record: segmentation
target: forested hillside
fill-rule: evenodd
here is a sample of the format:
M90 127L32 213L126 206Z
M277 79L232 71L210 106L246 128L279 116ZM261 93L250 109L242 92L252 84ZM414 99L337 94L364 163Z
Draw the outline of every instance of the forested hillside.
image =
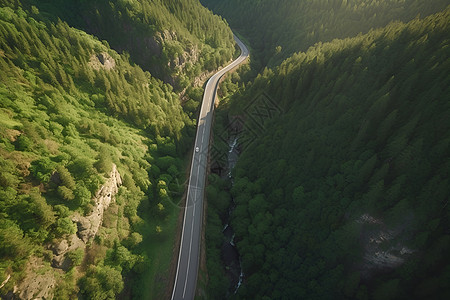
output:
M137 65L129 62L129 56L118 54L104 42L44 13L35 6L20 8L15 1L0 1L0 285L0 296L13 295L25 300L39 297L61 299L112 299L125 289L125 297L140 299L149 294L159 296L153 285L155 274L160 276L157 281L161 286L161 270L167 272L162 258L152 259L158 246L167 244L169 259L174 239L173 229L178 211L174 205L183 191L185 162L181 159L191 146L195 124L182 109L180 99L171 86L154 77ZM123 284L127 276L127 287Z
M245 281L235 297L239 299L446 299L450 297L450 259L450 206L449 202L450 138L450 39L450 7L424 19L416 18L408 23L394 22L385 27L352 37L318 44L289 58L276 68L266 70L219 107L216 129L216 142L227 128L232 128L233 120L239 119L244 122L239 141L243 150L234 171L234 179L231 194L236 205L231 224L236 234L235 241L241 257ZM215 183L209 187L210 204L208 222L218 231L206 233L213 259L219 259L221 223L219 217L227 214L227 205L220 201L230 201L225 192L227 185L215 176L209 179ZM227 291L224 275L216 261L209 261L210 293L214 299L225 296ZM257 107L260 119L252 119L251 106L262 96L270 99L269 105ZM245 3L258 2L257 7L294 1L245 1L236 9L246 14ZM317 38L308 41L307 32L302 32L299 47L303 47ZM332 10L337 15L338 7L355 7L356 2L350 0ZM260 30L269 36L268 43L272 43L276 32ZM320 1L296 1L299 7ZM372 1L380 5L396 3L400 1ZM278 28L276 22L266 22L267 27ZM266 15L275 14L275 10L266 10ZM328 21L326 14L317 20ZM418 1L401 1L411 5ZM335 30L343 29L338 23Z
M231 59L234 53L234 42L231 30L221 18L212 14L209 10L202 6L198 0L179 0L175 1L145 0L141 1L129 0L114 1L104 0L91 1L79 0L60 1L42 0L21 0L22 5L27 8L33 5L49 18L56 22L58 18L68 22L70 26L76 27L96 36L101 40L106 40L112 48L119 52L125 51L130 54L130 59L145 70L150 71L152 75L172 85L176 91L181 91L190 86L199 75L206 71L212 71ZM18 0L7 0L13 4Z
M448 0L387 0L383 1L359 0L311 0L307 1L291 0L274 1L270 0L249 0L245 1L235 0L224 1L220 0L201 0L201 2L228 20L231 27L247 37L254 51L252 60L257 68L267 65L274 66L297 51L305 51L311 46L318 42L326 42L338 38L352 37L361 32L366 33L373 28L382 27L395 20L408 21L419 15L423 17L442 10L449 4Z

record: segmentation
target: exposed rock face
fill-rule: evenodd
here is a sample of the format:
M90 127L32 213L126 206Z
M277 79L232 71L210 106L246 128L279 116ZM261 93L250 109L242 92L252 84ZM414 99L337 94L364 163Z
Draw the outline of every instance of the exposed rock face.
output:
M104 211L107 209L117 193L119 188L122 184L122 180L115 164L114 163L109 177L104 185L103 184L93 199L95 203L93 210L88 216L82 216L76 212L72 217L72 221L77 224L77 233L71 235L67 238L52 246L52 248L54 255L52 262L52 267L66 270L70 267L71 263L70 259L66 257L67 253L74 250L86 248L86 244L94 238L102 224Z
M103 52L99 54L93 54L90 58L90 60L89 65L96 70L98 70L102 68L106 70L110 70L114 68L116 64L114 59L107 53Z
M200 57L200 51L197 44L191 44L183 48L183 52L178 54L173 57L169 57L167 63L168 70L170 74L169 77L167 73L163 80L172 85L176 85L178 81L179 74L184 72L187 64L194 65L197 63ZM175 31L165 30L161 32L157 32L154 38L154 42L152 44L152 48L158 49L154 53L159 57L162 53L162 47L170 47L171 44L178 44L181 46L182 41L179 44L179 39Z
M52 267L58 269L64 270L68 270L72 264L71 259L67 257L67 253L79 249L86 249L86 243L91 241L97 233L102 223L104 211L108 208L117 193L119 188L122 184L122 180L117 168L114 164L110 175L106 182L101 187L93 199L95 203L92 213L87 216L82 216L79 214L74 214L72 220L77 224L78 232L50 246L50 248L53 252ZM11 299L54 299L53 291L56 285L55 270L51 268L40 258L32 257L28 263L26 270L26 277L16 286L11 294Z
M19 285L14 287L14 294L20 299L53 299L53 290L56 285L56 280L53 271L49 268L44 265L41 258L32 257L29 261L26 268L26 276Z
M118 188L122 185L122 180L120 175L115 164L114 163L110 176L107 181L99 190L94 198L95 203L94 208L91 214L85 217L75 213L72 219L77 225L78 229L77 235L84 243L86 243L95 237L102 223L103 219L103 215L104 211L108 208L114 196L118 192Z
M62 240L59 244L55 245L53 251L55 254L56 255L61 255L63 253L67 252L67 250L69 246L67 240Z
M74 234L63 240L59 243L52 246L52 249L54 254L52 262L52 267L62 269L66 271L70 268L72 262L66 255L68 252L79 249L85 249L86 245L76 234Z
M8 282L11 277L11 276L12 275L8 274L5 280L0 284L0 288L1 288Z
M363 225L363 228L361 238L365 251L362 264L359 267L363 276L367 278L371 276L376 272L388 271L397 268L403 264L410 254L414 253L415 251L408 248L402 244L402 235L401 235L403 228L397 228L391 229L386 226L382 220L373 217L367 214L363 214L356 222Z

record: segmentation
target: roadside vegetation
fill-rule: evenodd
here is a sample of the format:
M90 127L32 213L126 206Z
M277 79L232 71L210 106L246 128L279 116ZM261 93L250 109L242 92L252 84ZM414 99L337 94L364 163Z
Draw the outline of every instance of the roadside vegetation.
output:
M139 53L134 53L135 45L119 40L110 41L122 54L110 48L108 41L103 41L67 23L82 23L82 13L104 9L107 2L74 1L53 3L42 1L5 1L0 3L0 282L6 282L0 290L3 295L40 272L55 282L47 296L58 298L112 299L121 293L124 298L155 299L165 292L168 281L168 272L175 236L179 202L184 191L186 155L190 148L195 131L195 112L201 98L200 89L191 88L192 97L185 93L183 106L178 92L189 84L171 84L157 78L177 74L189 81L206 68L213 69L231 57L235 47L230 47L232 38L226 39L216 35L232 33L224 23L204 8L198 9L204 20L221 29L202 37L203 26L192 17L184 23L171 21L184 18L176 3L157 4L166 9L154 18L142 11L147 5L156 5L154 1L147 1L135 7L131 1L119 1L114 14L100 13L96 29L103 30L106 38L114 32L114 25L123 28L123 24L132 24L139 31L134 38L163 29L177 31L179 39L162 39L164 50L144 70L139 64ZM57 246L79 232L75 218L88 216L96 206L93 199L101 186L108 180L115 164L122 180L112 204L105 212L97 235L82 248L66 253L71 264L63 268L55 267L54 259ZM167 64L191 46L190 39L199 49L199 59L181 71ZM198 5L191 1L181 1L193 13ZM226 48L228 52L218 60L210 58ZM173 52L167 49L171 43L182 50ZM164 70L154 74L150 65ZM71 12L71 4L84 5ZM117 19L102 20L100 16ZM68 12L73 13L69 21Z
M231 299L402 299L447 298L450 294L447 282L450 275L450 262L447 254L450 248L449 223L449 122L449 37L450 14L449 7L435 14L405 23L397 21L362 34L357 34L362 28L357 28L354 36L316 44L305 51L293 54L277 66L266 68L252 80L239 87L233 96L219 106L216 122L216 142L238 117L246 122L240 137L243 149L235 169L233 186L217 181L208 189L211 207L208 213L209 230L223 228L219 216L225 213L222 204L232 197L236 204L231 221L245 276L243 284ZM207 235L210 254L208 264L210 279L209 296L225 297L227 289L220 255L221 237L218 231ZM273 101L270 108L280 113L271 115L260 106L263 122L254 125L249 108L263 93ZM256 39L255 56L266 57L257 46L268 33L263 25L258 32L247 37ZM236 17L235 24L254 29L250 20ZM258 1L255 7L269 6L269 1ZM244 15L247 3L235 8ZM336 29L325 25L324 32ZM275 10L260 10L271 15ZM271 55L266 61L277 61ZM281 27L291 25L288 20Z

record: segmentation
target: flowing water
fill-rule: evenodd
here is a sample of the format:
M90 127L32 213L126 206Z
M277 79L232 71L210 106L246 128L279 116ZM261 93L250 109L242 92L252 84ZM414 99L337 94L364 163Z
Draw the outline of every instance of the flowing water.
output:
M225 238L221 250L222 258L226 271L226 273L231 282L231 286L230 293L235 294L241 285L244 275L242 271L240 256L234 242L234 232L230 223L232 213L235 207L233 199L228 209L228 213L223 221L224 225L223 232ZM233 137L230 141L229 146L230 148L228 152L228 173L227 175L233 185L232 170L236 164L238 157L237 145L238 137Z

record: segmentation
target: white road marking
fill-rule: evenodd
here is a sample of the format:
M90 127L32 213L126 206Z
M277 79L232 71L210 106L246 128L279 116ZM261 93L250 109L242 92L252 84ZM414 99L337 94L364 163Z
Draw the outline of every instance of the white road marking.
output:
M194 162L197 156L194 151L191 165L191 173L189 179L185 210L183 224L181 242L174 287L172 295L172 300L174 300L180 268L181 254L183 250L183 242L185 230L189 230L186 227L186 220L188 209L190 206L189 201L189 197L191 195L191 189L194 189L194 198L192 200L193 207L191 231L188 260L183 292L183 300L187 289L187 283L189 276L189 272L192 248L193 236L195 220L197 193L200 189L198 185L200 172L200 167L203 155L203 153L198 155L199 164L197 170L197 176L195 186L191 184L194 174L192 171L194 168ZM205 147L203 144L205 137L205 128L208 121L212 119L212 116L207 114L213 111L213 105L215 100L216 88L212 89L213 83L217 86L216 78L220 78L229 70L240 64L244 60L246 59L247 53L247 49L241 53L240 57L231 64L212 76L208 81L205 89L205 93L198 121L197 130L195 141L195 145L198 146L199 134L199 127L203 125L202 142L202 147ZM191 279L194 279L194 289L197 278L195 273ZM245 47L238 39L238 43L241 49ZM207 151L210 145L206 145L206 149ZM204 195L200 193L200 199ZM207 158L207 152L204 157ZM205 121L201 119L205 117ZM201 187L202 191L204 187Z
M174 286L172 295L172 299L174 298L177 282L179 271L180 264L178 263L177 266L176 276ZM181 260L181 255L183 247L184 230L182 230L182 233L181 242L178 260L178 262ZM183 228L185 228L186 217L187 209L188 205L186 205L185 210L183 224ZM188 186L187 199L186 203L188 204L190 190L190 186Z
M190 264L192 247L192 243L194 224L195 223L194 218L192 218L191 234L189 247L189 251L186 277L184 285L183 294L183 298L185 298L185 294L187 286L187 282L189 277L189 268ZM196 206L194 201L193 212L193 216L195 215L195 210ZM194 195L194 200L196 197L196 191L198 190L195 190Z
M195 214L197 199L197 192L198 188L194 189L194 197L192 202L193 204L192 222L190 238L189 251L186 277L184 285L183 294L183 299L185 296L186 289L187 287L187 283L189 276L189 269L191 258L192 246L193 234L194 230L195 218L194 219ZM198 184L200 172L200 166L201 164L199 162L197 170L196 183L196 187L198 187Z

